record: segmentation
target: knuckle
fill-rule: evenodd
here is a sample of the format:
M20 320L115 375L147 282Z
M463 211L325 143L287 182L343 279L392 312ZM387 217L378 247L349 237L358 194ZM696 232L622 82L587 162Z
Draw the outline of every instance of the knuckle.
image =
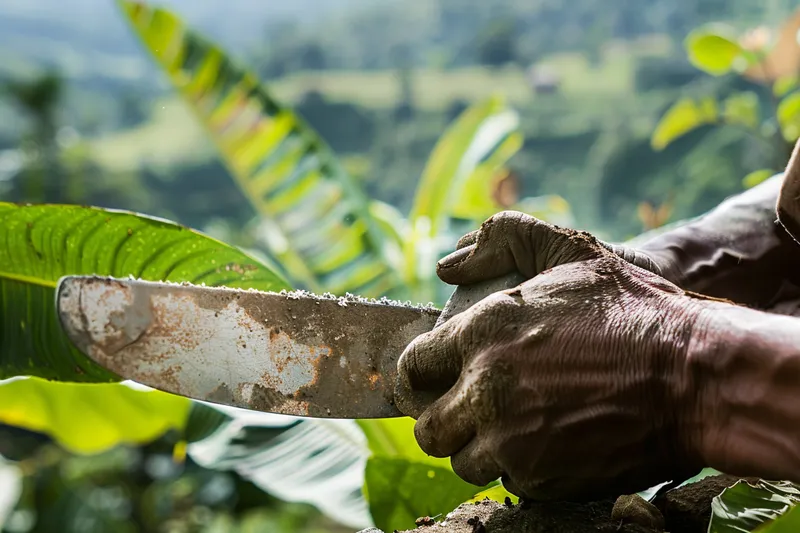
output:
M479 368L470 369L473 376L468 380L467 391L467 404L474 420L478 427L486 427L496 420L502 410L500 406L500 400L498 392L498 385L493 373L494 361L490 359Z
M504 369L501 357L483 357L468 371L467 382L467 404L477 427L482 428L491 428L508 410L507 391L511 388L511 384L501 374Z
M496 231L505 232L526 221L526 220L534 218L517 211L505 210L494 214L482 223L480 229L480 236L482 237Z
M429 423L430 417L428 412L426 409L417 419L413 430L415 439L422 450L426 453L430 455L431 443L434 440L430 434Z
M469 338L472 346L478 346L485 345L487 341L495 340L498 335L509 324L518 323L520 319L520 305L516 297L505 291L499 291L486 297L474 305L470 312L469 322L464 327L465 337Z
M474 243L478 238L480 234L480 230L476 230L466 234L459 239L456 244L456 249L460 249L470 245Z
M502 313L508 308L515 305L515 301L505 291L498 291L488 295L473 306L472 318L471 323L477 322L484 324L486 319Z
M479 445L470 453L461 453L454 455L451 459L451 466L454 472L461 478L469 483L480 486L485 485L497 479L500 474L499 470L490 452Z
M444 428L440 428L439 418L431 407L420 415L414 427L414 435L417 442L421 449L427 454L434 457L447 457L446 453L442 448L440 441L439 436Z
M532 216L519 211L509 210L505 210L497 213L489 219L499 223L516 224L523 222L534 222L539 220Z
M406 348L399 358L397 365L397 377L399 382L408 390L414 390L424 387L425 381L424 365L420 363L434 347L434 340L430 332L419 336L412 341Z
M397 365L398 377L402 380L407 381L410 377L410 376L416 368L416 362L418 355L418 339L415 339L408 345L399 358Z

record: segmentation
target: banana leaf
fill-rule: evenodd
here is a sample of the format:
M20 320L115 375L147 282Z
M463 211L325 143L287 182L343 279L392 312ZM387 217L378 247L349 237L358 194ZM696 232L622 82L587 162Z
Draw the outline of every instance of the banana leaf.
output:
M201 402L196 402L186 430L192 432L209 417L213 420L222 412L227 418L211 423L216 427L208 435L188 445L188 455L197 463L209 469L234 471L266 492L283 500L312 504L332 519L350 527L361 529L375 525L362 490L365 467L369 453L365 436L353 420L302 419L217 406L209 407Z
M95 453L122 443L137 443L149 441L171 427L183 427L190 405L187 399L155 391L149 392L114 383L120 378L96 364L74 348L60 326L55 307L55 289L58 279L65 275L95 274L158 280L181 281L278 291L289 286L284 280L243 252L189 229L167 221L123 211L64 205L22 205L0 202L0 378L30 376L73 383L55 383L39 379L6 379L0 383L0 422L48 434L66 448L79 453Z
M237 249L171 222L123 211L64 205L19 205L0 202L0 374L4 377L24 375L71 382L62 383L33 378L0 380L0 422L49 435L64 448L76 453L95 454L121 444L146 443L171 428L183 431L190 457L212 469L235 470L263 489L286 500L310 502L340 522L360 528L372 524L361 489L367 445L354 446L363 436L354 422L305 420L214 406L157 391L132 383L109 383L120 379L89 360L72 346L59 325L55 307L55 284L62 275L94 274L180 282L272 290L288 288L287 282L249 255Z
M771 531L772 521L788 512L800 503L800 485L784 481L772 481L760 480L754 483L741 480L724 491L712 500L709 533L744 533L752 531L766 532Z
M400 256L395 240L387 236L370 213L369 202L357 184L345 171L329 147L302 118L278 102L251 72L239 66L221 49L190 29L173 12L131 0L117 0L126 19L147 50L195 114L215 144L225 165L256 211L272 222L273 241L282 245L272 251L282 264L290 263L292 281L312 291L351 292L370 297L395 294L401 280L391 257Z
M264 290L279 290L290 287L285 280L240 250L172 222L129 212L69 205L22 205L0 202L0 374L0 378L19 376L36 376L53 380L80 382L116 382L119 378L90 360L73 347L60 326L55 308L55 288L61 276L91 274L138 278L156 281L188 282L213 286L223 285Z
M490 188L493 177L499 173L507 162L522 147L522 134L518 131L519 117L498 97L491 97L468 108L451 125L435 146L427 162L416 191L408 223L410 234L404 245L404 277L409 286L425 283L433 277L436 257L439 251L437 239L449 217L478 218L501 209L492 200Z

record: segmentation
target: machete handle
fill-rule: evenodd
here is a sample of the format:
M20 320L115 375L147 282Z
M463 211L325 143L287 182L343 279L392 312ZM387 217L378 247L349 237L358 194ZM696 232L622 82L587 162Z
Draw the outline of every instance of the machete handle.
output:
M504 276L469 285L457 286L455 290L445 305L436 323L435 328L443 324L452 317L464 311L479 301L496 292L516 287L528 279L515 271Z

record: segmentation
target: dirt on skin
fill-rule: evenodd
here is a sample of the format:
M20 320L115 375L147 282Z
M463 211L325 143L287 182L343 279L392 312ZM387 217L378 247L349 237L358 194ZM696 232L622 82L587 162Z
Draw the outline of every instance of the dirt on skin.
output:
M638 504L627 499L625 507L631 512L620 513L618 505L615 513L615 500L607 500L585 503L529 503L524 501L517 505L504 504L489 500L485 500L472 504L463 504L440 521L398 533L665 533L706 533L710 516L710 506L712 499L740 479L732 476L712 476L686 486L666 492L653 502L663 516L665 526L656 528L635 523L645 512L649 517L656 511L644 499ZM370 533L385 533L376 529L366 530Z

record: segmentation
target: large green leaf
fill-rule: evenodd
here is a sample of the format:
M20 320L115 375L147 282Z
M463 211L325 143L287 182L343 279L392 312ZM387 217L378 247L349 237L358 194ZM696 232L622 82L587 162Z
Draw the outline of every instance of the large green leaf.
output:
M20 205L0 202L0 376L38 376L53 380L80 382L115 382L119 378L95 364L73 347L62 330L56 315L54 290L58 279L65 275L95 274L119 277L133 276L144 279L178 281L270 290L288 288L287 283L251 257L232 247L174 223L128 212L87 207L56 205ZM0 418L3 422L48 434L68 449L85 453L96 452L124 442L146 442L171 427L182 428L185 423L189 404L188 400L156 391L144 392L122 384L56 383L33 379L0 382Z
M358 420L358 423L366 438L371 453L376 456L401 457L414 461L423 462L440 467L449 468L449 460L441 458L435 458L428 455L419 447L414 436L414 429L415 421L407 416L402 418Z
M438 251L435 240L448 216L461 214L477 200L468 192L488 195L488 185L493 176L522 146L518 115L499 97L493 97L469 107L461 114L440 138L429 157L417 188L409 219L410 234L405 243L405 281L410 284L431 278L434 273L435 255ZM487 206L481 202L480 208L485 211Z
M99 453L121 444L137 444L151 441L169 429L182 429L185 423L191 402L185 398L153 391L138 390L122 384L88 384L49 382L36 378L24 378L0 382L0 423L11 425L47 434L67 450L77 453L90 454Z
M270 414L231 409L194 402L189 412L189 400L159 392L136 390L123 384L54 383L33 378L0 383L0 421L49 434L67 449L85 453L96 452L124 442L146 442L171 427L184 430L191 457L212 468L233 469L267 491L286 500L310 502L335 519L358 528L372 524L362 492L364 467L369 451L355 422L301 421ZM57 279L66 274L134 275L145 279L179 281L271 290L286 288L287 284L259 262L239 250L171 222L120 211L73 206L0 204L0 293L3 312L0 327L0 367L5 376L22 373L75 381L113 381L116 377L95 366L69 344L55 318L54 289Z
M348 291L371 297L390 293L399 286L400 278L391 258L401 256L394 240L386 237L370 214L368 202L357 184L344 170L328 146L300 117L276 101L255 75L235 64L224 51L191 30L172 12L131 0L119 0L125 16L144 45L194 112L216 145L224 163L257 212L274 222L273 231L281 234L282 249L275 251L281 262L291 262L291 277L311 290L341 293Z
M712 501L712 515L709 527L709 533L746 533L754 530L759 526L785 513L800 501L800 486L787 482L768 482L762 480L753 485L741 480L725 490Z
M701 126L717 123L719 117L718 102L712 97L706 97L699 100L688 98L681 99L671 106L660 120L653 132L651 139L651 146L656 150L662 150L676 139Z
M684 44L691 62L696 67L710 74L717 76L730 72L736 65L736 61L743 56L744 51L736 41L731 31L718 25L699 28L691 32L687 37Z
M800 529L800 506L795 506L785 513L773 521L762 526L756 529L757 533L797 533Z
M468 483L459 478L452 470L449 459L431 457L421 450L413 435L414 420L410 418L359 420L359 424L366 436L371 454L367 462L365 481L365 490L371 513L377 525L385 531L413 527L414 519L421 516L447 513L456 506L493 487L498 489L481 495L502 500L508 495L496 482L486 487L479 487Z
M221 470L232 470L274 496L289 501L310 503L335 520L354 528L365 528L373 525L362 490L365 464L369 453L363 434L353 420L310 420L215 406L213 410L200 403L195 403L194 423L189 424L186 430L195 431L192 424L199 423L208 431L209 427L207 417L213 417L222 412L228 415L208 436L188 446L188 455L203 467Z
M416 518L424 516L434 516L446 514L462 503L470 499L478 492L487 489L469 485L459 478L452 470L403 458L377 457L369 458L366 469L366 490L371 512L375 519L376 525L384 531L391 531L399 529L412 529Z
M58 279L65 275L97 274L118 277L132 276L146 280L188 282L213 286L223 285L264 290L280 290L288 287L285 281L242 251L172 222L127 212L88 207L56 205L23 205L0 203L0 308L2 312L0 326L0 377L29 375L64 381L89 382L117 381L116 377L84 356L72 346L61 328L56 314L54 290Z

